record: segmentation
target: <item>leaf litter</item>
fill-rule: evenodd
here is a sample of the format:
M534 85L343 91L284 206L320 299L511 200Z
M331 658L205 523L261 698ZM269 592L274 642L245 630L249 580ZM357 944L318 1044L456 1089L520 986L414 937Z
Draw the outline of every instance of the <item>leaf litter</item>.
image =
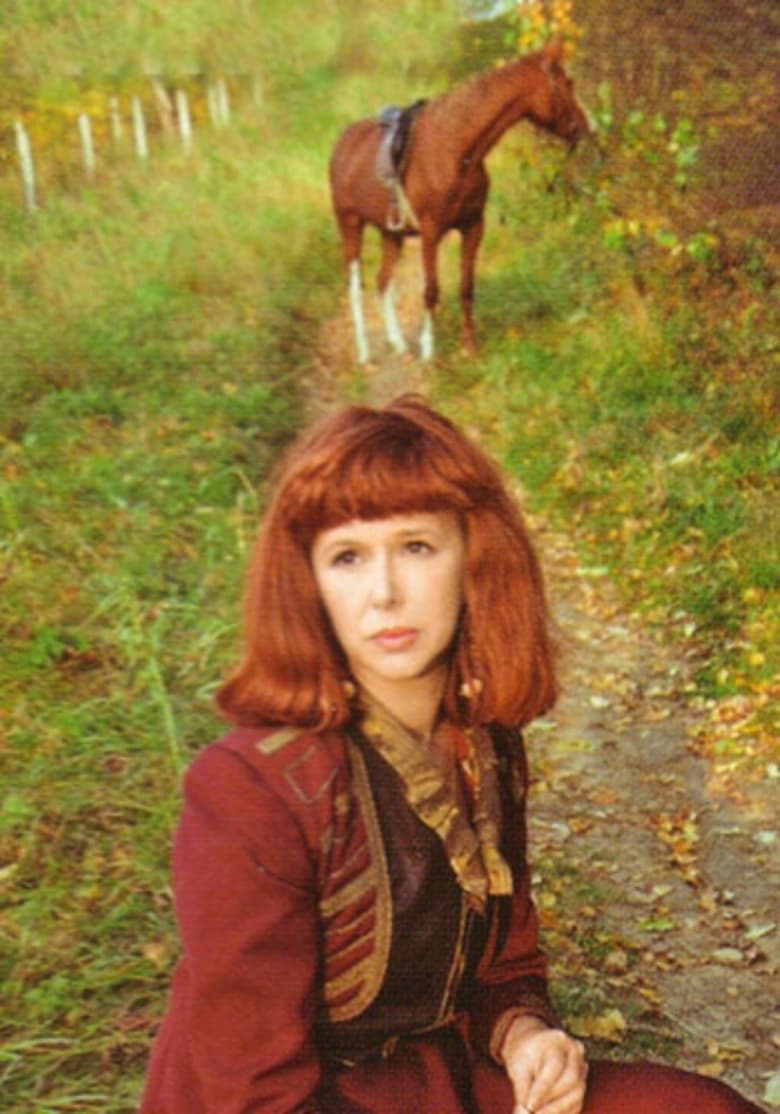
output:
M765 1106L780 1107L780 995L780 862L775 825L780 814L780 790L770 762L763 769L733 743L728 770L708 741L725 726L743 728L743 739L756 714L755 703L743 700L700 701L689 669L664 639L621 610L617 592L599 569L596 576L579 566L571 541L536 522L562 647L564 694L556 710L528 732L534 784L531 801L531 839L544 932L568 1025L605 1056L649 1055L725 1079Z

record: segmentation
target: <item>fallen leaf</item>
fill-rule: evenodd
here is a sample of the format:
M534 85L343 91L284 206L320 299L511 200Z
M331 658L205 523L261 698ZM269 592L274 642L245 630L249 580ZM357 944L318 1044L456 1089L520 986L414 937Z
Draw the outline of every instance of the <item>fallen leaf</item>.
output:
M620 1043L627 1028L626 1020L619 1009L611 1009L599 1015L588 1015L584 1017L572 1019L569 1024L572 1031L576 1036L596 1038L616 1043Z
M651 918L640 921L639 927L642 931L649 932L666 932L675 929L675 923L673 919L669 917L660 917L655 919Z
M628 972L629 963L627 953L621 949L615 949L608 954L605 958L603 966L605 971L610 974L622 974Z
M712 1078L716 1078L722 1075L725 1069L724 1063L717 1061L712 1061L697 1066L695 1070L698 1074Z
M750 927L746 933L746 938L752 942L761 939L765 936L773 932L777 927L775 923L766 923L764 924L758 924Z
M765 1089L763 1097L764 1101L771 1105L780 1105L780 1069L769 1076Z
M714 950L711 954L711 959L717 963L729 966L737 966L744 963L746 957L739 949L731 947L723 947Z

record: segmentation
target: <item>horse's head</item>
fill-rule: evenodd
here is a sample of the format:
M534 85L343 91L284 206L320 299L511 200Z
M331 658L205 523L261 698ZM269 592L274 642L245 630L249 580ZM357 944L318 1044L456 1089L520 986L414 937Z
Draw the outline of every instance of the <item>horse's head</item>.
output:
M539 73L539 79L533 120L542 128L563 139L573 148L583 136L592 134L593 130L587 115L575 96L573 82L563 68L563 44L558 39L546 45L536 57Z

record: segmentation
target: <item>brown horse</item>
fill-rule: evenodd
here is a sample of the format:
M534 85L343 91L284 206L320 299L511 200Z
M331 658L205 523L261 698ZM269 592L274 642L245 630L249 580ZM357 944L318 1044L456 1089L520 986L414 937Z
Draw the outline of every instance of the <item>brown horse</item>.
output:
M424 103L415 117L405 168L393 186L380 172L384 131L379 119L364 119L348 127L337 142L330 163L331 193L349 275L349 290L359 361L367 363L369 356L362 302L360 261L364 226L369 223L379 230L383 243L378 282L388 340L397 353L407 350L395 313L392 274L406 236L420 235L424 275L424 316L420 343L423 360L433 356L433 313L438 301L437 248L446 231L457 229L462 236L460 294L463 317L463 341L469 351L476 352L472 312L475 260L482 237L489 180L484 161L487 154L509 128L523 118L573 145L590 130L586 114L575 98L572 83L562 67L562 44L555 42L537 52L481 74L441 96Z

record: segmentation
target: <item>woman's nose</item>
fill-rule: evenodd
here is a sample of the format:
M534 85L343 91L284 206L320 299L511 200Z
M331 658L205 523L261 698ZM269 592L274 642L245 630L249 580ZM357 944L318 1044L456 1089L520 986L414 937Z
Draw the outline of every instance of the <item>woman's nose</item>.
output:
M372 584L372 601L375 606L385 608L393 605L398 602L399 589L397 573L391 555L382 555L377 559Z

